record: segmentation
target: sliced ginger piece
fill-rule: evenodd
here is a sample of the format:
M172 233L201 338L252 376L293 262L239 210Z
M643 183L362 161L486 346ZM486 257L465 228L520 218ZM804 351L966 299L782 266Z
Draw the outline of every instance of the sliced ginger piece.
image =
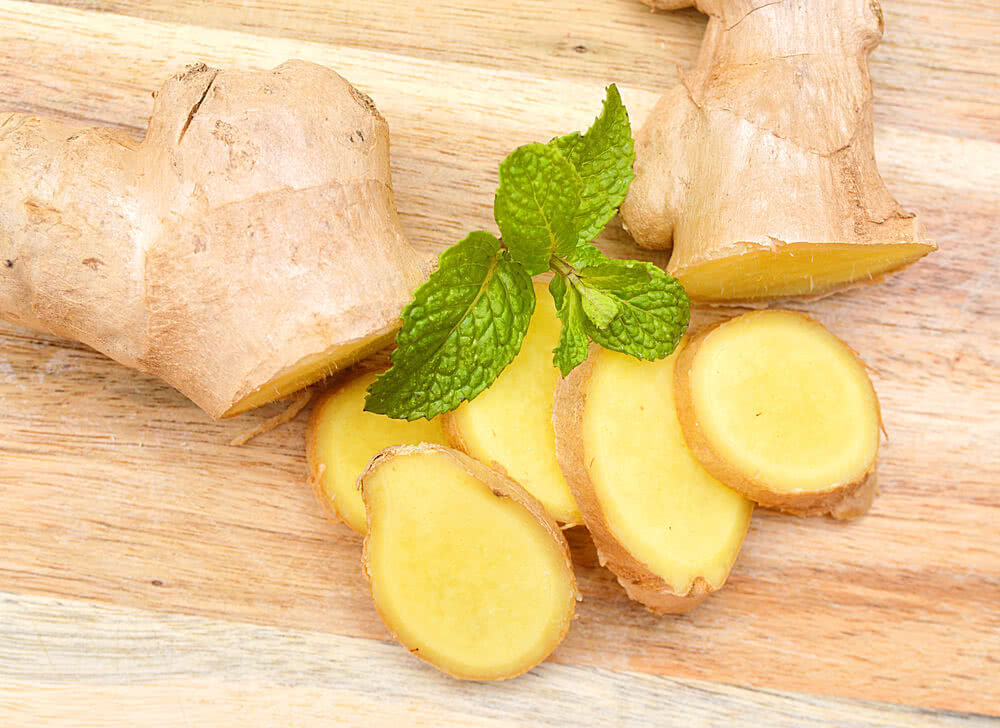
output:
M645 362L594 346L587 361L576 369L557 389L555 413L557 452L562 466L603 563L614 572L630 597L663 614L689 611L724 584L741 547L753 511L753 503L714 479L694 458L684 440L676 414L673 395L674 354L661 361Z
M366 515L363 501L357 485L358 479L374 455L388 446L426 443L447 444L440 418L408 422L366 412L363 408L367 388L376 377L377 372L361 372L344 380L326 393L313 409L307 433L307 457L312 482L317 496L329 512L337 516L359 534L364 535L366 530Z
M369 523L364 550L364 568L378 612L393 635L414 654L454 677L482 680L504 679L523 673L545 659L567 634L578 596L567 543L555 521L546 513L539 502L513 481L456 450L427 444L388 448L375 458L360 480Z
M850 518L867 512L876 492L876 465L881 425L879 402L863 362L852 349L809 316L789 311L766 310L745 314L710 328L694 337L676 361L678 414L691 450L713 476L762 505L801 515L828 514L838 518Z
M560 326L553 301L544 283L535 282L536 306L520 352L491 387L474 400L463 404L457 410L444 416L445 430L452 446L510 476L541 502L548 512L559 522L569 525L582 524L582 518L556 459L552 412L553 395L560 376L559 370L552 363L552 352L558 342Z

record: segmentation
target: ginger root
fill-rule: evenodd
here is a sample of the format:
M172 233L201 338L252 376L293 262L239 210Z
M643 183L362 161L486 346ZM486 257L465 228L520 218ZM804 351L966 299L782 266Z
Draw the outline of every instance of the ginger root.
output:
M552 362L552 352L559 340L560 324L552 297L548 295L545 284L535 281L536 304L520 352L491 387L473 401L464 403L456 410L443 416L445 432L452 446L510 476L542 503L549 514L564 525L582 524L582 518L557 461L552 416L553 396L561 374Z
M724 584L740 550L752 515L753 503L716 480L695 459L685 443L675 409L673 391L674 367L678 352L663 360L646 362L593 346L588 359L558 385L554 415L558 458L594 541L602 564L614 573L630 597L658 613L688 612Z
M671 9L692 6L711 16L697 62L679 85L664 95L636 136L636 176L621 211L625 225L640 246L655 249L674 247L667 270L678 278L693 299L714 302L756 301L793 296L820 296L850 285L868 282L898 270L936 249L913 214L905 212L889 193L877 169L873 152L872 89L866 60L883 35L883 19L877 0L816 0L812 2L759 2L755 0L644 0L654 8Z
M876 467L881 427L880 405L864 364L849 346L807 315L789 311L769 310L745 314L713 326L693 337L676 359L676 400L681 425L689 447L708 472L761 505L800 515L829 515L844 519L867 513L876 493Z
M423 277L423 263L401 232L392 194L387 125L370 100L332 70L296 60L267 72L218 71L199 64L170 79L157 94L145 139L138 143L124 132L105 128L83 128L20 114L0 114L0 319L77 339L128 366L164 379L214 417L231 416L293 392L391 342L400 312Z
M505 679L523 673L545 659L567 634L578 596L567 543L557 525L534 498L513 481L457 451L427 444L387 449L374 458L360 481L369 524L364 545L364 568L378 612L394 636L415 655L454 677L481 680Z
M360 535L366 533L366 513L357 482L372 457L385 448L398 445L416 445L424 442L445 445L447 441L440 419L407 421L394 419L364 411L366 388L375 380L376 372L369 371L357 373L338 382L314 405L306 434L306 450L311 482L318 498L326 511L344 522Z

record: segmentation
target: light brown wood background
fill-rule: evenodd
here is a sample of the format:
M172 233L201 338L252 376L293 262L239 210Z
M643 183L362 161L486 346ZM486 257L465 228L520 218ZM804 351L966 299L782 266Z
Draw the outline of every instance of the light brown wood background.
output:
M213 423L179 394L71 342L0 323L0 724L5 726L342 725L728 725L741 720L763 725L966 725L986 719L942 711L1000 715L1000 32L1000 5L994 0L884 0L887 35L874 56L876 151L886 183L906 207L919 211L942 250L886 283L803 306L854 346L872 366L889 434L880 468L881 495L868 517L847 524L758 513L728 587L689 616L658 618L633 605L597 560L583 530L570 533L584 599L570 635L548 664L502 685L462 684L440 676L390 642L369 601L359 567L360 542L347 527L328 523L304 481L303 418L240 449L226 446L233 435L276 411L276 406L231 422ZM439 2L284 0L67 0L50 4L0 0L0 107L143 131L153 90L187 62L267 68L293 56L329 64L373 97L391 125L394 184L406 231L421 249L432 253L491 221L497 162L514 146L585 126L596 113L605 83L617 82L637 124L695 56L705 22L695 11L651 14L633 0L451 0ZM602 240L613 254L638 255L615 222Z

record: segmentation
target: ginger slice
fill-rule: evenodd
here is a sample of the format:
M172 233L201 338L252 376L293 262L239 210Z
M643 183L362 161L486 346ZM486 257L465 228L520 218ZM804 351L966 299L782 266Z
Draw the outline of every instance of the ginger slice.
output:
M393 419L363 411L366 389L376 377L376 372L361 372L343 380L323 395L313 408L306 436L307 459L312 483L317 496L328 512L336 516L362 536L366 530L366 515L357 480L375 454L389 446L426 443L447 444L440 419L407 421Z
M454 677L481 680L505 679L523 673L545 659L567 634L578 596L567 544L557 524L531 495L510 479L455 450L433 445L391 447L375 457L360 481L369 522L364 551L364 569L377 610L394 637L417 656Z
M687 612L724 585L744 539L753 509L753 503L717 481L696 461L685 443L675 411L673 392L674 361L677 353L661 361L646 362L593 346L588 360L574 371L557 389L555 413L558 458L596 545L602 563L614 572L631 598L662 614Z
M553 301L544 283L535 282L536 306L520 352L492 386L473 401L465 403L455 411L444 416L445 430L452 446L510 476L537 498L557 521L569 525L582 524L582 518L556 459L552 414L553 395L561 374L552 363L552 352L558 342L560 326Z
M677 401L681 425L693 453L711 474L761 505L800 515L828 514L843 519L866 513L876 493L876 467L881 425L879 402L864 364L851 348L810 317L796 312L769 310L745 314L705 330L693 338L676 361Z

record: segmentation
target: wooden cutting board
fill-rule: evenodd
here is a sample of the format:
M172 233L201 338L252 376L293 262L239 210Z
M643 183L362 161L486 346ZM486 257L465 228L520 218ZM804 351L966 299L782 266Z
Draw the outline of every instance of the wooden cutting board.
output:
M213 422L171 389L69 341L0 323L0 724L4 726L350 725L726 725L741 721L765 725L964 725L981 720L942 711L1000 715L1000 66L1000 9L995 0L884 0L887 36L873 58L877 157L888 185L905 207L919 211L942 250L886 283L802 306L852 344L872 367L888 431L879 472L882 493L869 516L851 523L792 518L759 511L727 588L687 617L656 617L631 603L597 558L582 528L569 533L584 598L571 634L550 661L523 678L497 685L467 684L444 678L390 642L373 609L359 569L360 540L345 526L328 523L305 482L304 417L239 449L227 440L279 410L274 406L226 423ZM435 252L490 221L497 163L514 146L586 126L597 110L605 83L617 81L636 124L695 57L705 22L695 10L653 14L633 0L447 0L440 2L281 0L63 0L49 4L0 0L0 107L114 126L142 135L154 88L187 62L266 69L295 56L332 66L373 97L391 125L394 182L405 229L422 251ZM612 254L642 257L616 222L601 240Z

